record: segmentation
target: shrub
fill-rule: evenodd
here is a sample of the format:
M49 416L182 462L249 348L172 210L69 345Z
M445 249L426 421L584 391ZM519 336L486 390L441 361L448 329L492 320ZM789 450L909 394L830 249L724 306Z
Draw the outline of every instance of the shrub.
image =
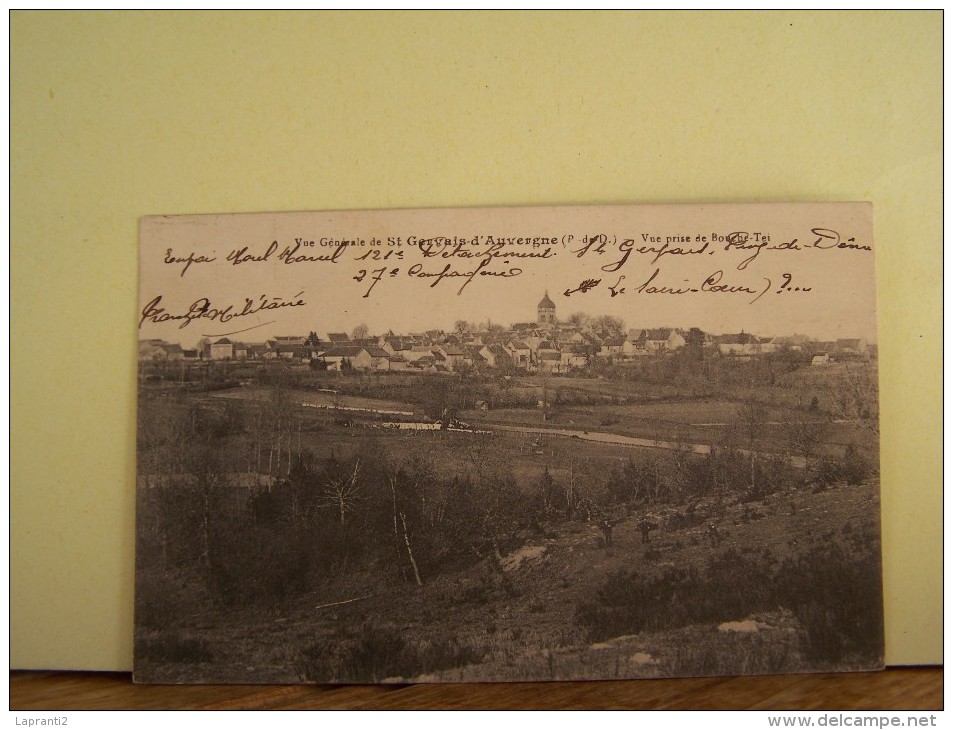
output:
M368 621L358 630L347 631L341 639L334 643L314 643L302 650L297 663L299 675L305 681L353 683L377 683L390 678L410 678L472 663L482 658L469 646L459 643L455 637L421 639L409 641L397 627Z
M156 638L136 640L136 656L138 660L154 662L158 664L191 664L213 661L213 654L204 640L192 637L184 638L173 634Z
M226 605L264 605L279 606L304 592L321 575L320 566L315 564L314 547L307 535L299 531L288 531L283 536L275 530L256 527L248 527L218 535L215 544L211 586Z
M804 654L812 659L834 663L853 659L865 663L882 659L884 650L882 592L879 552L873 542L875 538L852 531L848 536L849 546L834 542L816 546L808 552L783 562L777 571L783 579L776 583L775 595L778 602L792 610L805 628Z
M582 603L576 610L577 621L588 630L590 642L641 631L678 627L694 623L717 622L736 619L757 612L788 608L802 623L803 654L814 661L836 665L844 662L866 666L883 658L883 622L879 546L875 535L854 530L847 534L847 545L833 540L778 564L767 554L748 557L730 549L712 558L703 575L690 568L669 568L657 576L644 577L636 572L620 571L610 575L597 591L595 600Z
M140 567L136 578L135 597L135 622L137 627L160 630L181 624L183 617L193 615L204 608L207 601L207 595L202 588L199 581L186 572L180 574L170 571L165 572Z
M845 482L850 485L857 485L863 482L869 475L871 471L870 465L860 452L851 444L846 447L842 467L842 477Z

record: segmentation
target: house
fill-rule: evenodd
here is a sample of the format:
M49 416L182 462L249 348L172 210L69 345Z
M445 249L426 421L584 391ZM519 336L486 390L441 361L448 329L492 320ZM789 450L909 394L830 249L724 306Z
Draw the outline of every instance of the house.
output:
M210 344L209 349L209 358L212 360L225 360L234 358L234 343L229 339L224 337Z
M429 345L414 345L409 348L400 352L401 356L410 362L415 362L425 357L433 359L433 347Z
M273 349L266 343L246 343L246 358L252 360L265 360L274 359L276 355Z
M819 366L826 365L830 363L830 357L828 353L814 355L811 361L811 366Z
M139 351L139 359L148 359L166 361L180 361L185 359L185 352L179 343L168 343L162 340L148 340L140 342Z
M396 356L407 350L411 349L412 345L405 342L402 338L394 336L380 337L376 345L388 353L392 356Z
M392 356L394 355L388 357L388 365L386 369L392 371L405 371L410 368L410 364L407 360L400 356Z
M599 355L604 357L619 356L623 355L624 353L626 338L620 335L619 337L609 338L602 342L601 346L599 349Z
M743 332L736 334L730 334L722 335L716 338L716 342L720 353L727 355L750 355L759 352L761 343L759 337Z
M532 363L532 350L528 344L521 340L513 340L508 344L507 348L516 367L526 368Z
M327 363L329 370L342 370L345 362L352 368L359 370L390 370L391 356L381 348L349 345L332 347L319 353L317 358Z
M436 365L436 361L432 354L428 354L417 358L410 363L410 367L413 368L425 370L429 369Z
M862 338L855 338L853 339L838 339L834 345L834 350L839 356L868 357L868 345L866 340Z
M483 346L481 345L467 344L462 347L464 354L463 360L464 364L478 368L487 367L489 363L481 353Z
M549 373L556 373L561 372L562 368L561 356L559 352L553 351L545 351L541 353L537 352L537 358L538 368L540 372Z
M145 360L163 359L164 355L164 351L161 345L164 341L162 340L151 339L149 340L140 340L138 343L138 358L140 361Z
M390 370L392 356L381 348L374 346L368 346L364 348L367 354L372 358L370 368L377 371L385 371Z
M535 357L536 355L536 361L541 362L543 359L543 355L547 355L552 354L556 355L556 359L559 359L559 349L557 345L549 340L541 340L536 348Z
M513 360L509 353L503 345L499 344L485 345L480 351L480 355L485 359L491 368L507 369L513 367Z
M762 354L768 354L773 353L779 350L780 346L774 342L774 338L770 337L759 337L757 340L757 345L756 352Z
M560 361L561 371L567 371L572 368L580 368L585 367L588 363L588 356L579 348L574 349L565 349L560 352Z
M805 335L794 334L789 336L776 337L771 340L776 349L788 348L795 352L799 352L805 349L809 346L809 338Z
M437 352L440 352L444 357L446 361L446 365L451 369L455 369L459 366L463 364L465 355L463 349L457 345L443 345L437 348Z
M139 340L138 347L138 360L144 360L167 361L177 361L185 359L185 355L182 346L177 344L168 343L161 339Z
M659 354L663 352L673 351L685 346L686 342L684 335L680 331L670 328L644 329L640 338L641 343L641 349L653 354Z
M633 357L647 354L644 347L645 341L644 334L645 330L639 329L630 329L625 336L623 344L622 354L627 357Z
M333 345L344 345L348 344L350 340L349 336L345 333L328 333L328 341Z
M181 345L174 343L165 343L160 346L165 353L165 359L168 361L179 361L184 359L184 354Z

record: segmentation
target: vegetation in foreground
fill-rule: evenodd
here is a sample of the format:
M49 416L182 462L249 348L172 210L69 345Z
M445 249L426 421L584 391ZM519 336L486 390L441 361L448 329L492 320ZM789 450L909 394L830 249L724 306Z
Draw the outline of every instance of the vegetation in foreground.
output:
M536 472L501 459L492 438L438 433L431 442L393 441L363 434L329 414L309 423L279 387L268 402L206 405L192 394L181 399L143 398L141 417L137 597L137 671L158 681L179 679L367 682L425 677L450 681L758 672L877 666L883 651L876 466L856 447L821 450L825 434L808 430L798 445L807 467L794 467L788 455L762 451L764 414L756 402L738 409L735 425L707 457L686 450L624 450L585 469L529 455ZM453 464L426 446L452 440ZM233 466L248 460L255 453L255 483ZM318 440L332 448L319 456L307 447ZM579 454L596 448L573 443Z

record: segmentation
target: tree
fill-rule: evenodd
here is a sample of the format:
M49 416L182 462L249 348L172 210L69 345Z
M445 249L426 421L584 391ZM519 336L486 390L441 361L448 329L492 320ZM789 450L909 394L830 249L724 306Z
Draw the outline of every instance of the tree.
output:
M572 326L580 328L586 325L590 319L588 314L581 312L575 312L567 317L567 322Z
M685 338L686 342L686 346L692 346L700 348L704 345L704 340L705 336L703 331L697 327L692 327L686 334Z
M305 345L312 347L316 347L322 343L318 335L315 331L311 331L305 341Z
M783 429L786 440L796 455L801 456L805 462L805 468L810 467L810 461L814 457L828 430L828 423L819 419L820 415L815 410L806 412L798 410L791 414Z
M575 351L585 356L587 366L591 366L594 360L601 350L600 344L596 341L586 338L583 342L575 346Z
M614 338L624 335L625 331L625 325L622 319L609 315L601 315L594 320L593 325L594 329L602 334L603 337Z
M845 363L843 371L831 386L831 410L836 417L848 421L865 429L879 437L879 415L877 374L874 365L865 363L857 364Z
M538 488L539 496L541 500L544 514L549 515L557 510L557 499L559 495L559 490L551 474L547 465L544 469L539 481Z
M323 498L319 506L332 507L338 509L341 526L345 523L346 515L355 508L359 500L359 494L361 485L357 482L360 468L360 459L355 461L353 471L348 475L343 475L329 478L328 482L324 491Z
M456 415L458 398L455 384L441 379L433 384L421 393L421 404L427 416L435 421L441 421L446 427Z
M469 331L471 327L469 323L465 320L457 320L454 324L454 330L459 334L463 334Z
M750 485L751 493L755 494L759 491L756 487L755 470L757 454L769 416L767 409L753 400L739 408L738 417L743 439L746 444L750 461Z
M697 327L692 327L685 335L686 344L684 349L687 357L692 360L700 360L704 359L704 351L705 335L703 331Z
M390 476L388 480L392 494L393 516L393 524L394 534L397 546L398 564L402 553L401 540L401 532L398 527L398 517L402 528L403 543L414 573L415 581L418 586L424 586L417 562L414 555L409 533L407 521L405 512L398 509L398 502L396 485L398 480L395 476Z
M361 323L354 328L350 337L354 340L360 340L364 339L368 336L369 328L365 323Z

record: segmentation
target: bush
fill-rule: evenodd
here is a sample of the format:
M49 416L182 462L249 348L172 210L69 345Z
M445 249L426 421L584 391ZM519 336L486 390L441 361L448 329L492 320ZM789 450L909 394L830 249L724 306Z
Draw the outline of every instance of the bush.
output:
M137 572L135 591L135 622L137 627L141 628L161 630L177 625L181 625L183 619L204 609L208 602L207 595L196 578L187 572L162 571L140 567Z
M704 576L689 568L669 568L658 576L644 577L636 572L620 571L609 576L596 595L596 600L582 603L577 609L577 621L587 629L590 642L621 635L708 622L715 623L742 618L756 612L786 608L796 615L803 627L803 652L808 658L835 666L845 662L864 666L883 658L883 622L879 546L875 535L847 532L846 545L836 541L817 546L803 554L777 564L767 555L747 557L730 549L711 559Z
M213 661L213 654L204 640L195 638L183 638L176 635L168 635L151 639L137 639L135 650L137 660L153 662L160 664L193 664Z
M873 470L870 464L855 446L851 444L845 448L844 456L839 459L831 457L822 459L817 466L815 476L818 485L823 488L840 483L851 485L856 485L860 484L869 477Z
M307 590L321 573L314 561L314 546L306 534L296 531L278 531L253 526L218 535L213 563L211 586L227 606L262 605L279 606Z
M846 484L851 485L857 485L862 483L871 473L871 467L867 461L852 443L846 447L842 468L842 477Z
M784 561L777 572L784 578L776 584L776 600L796 613L805 630L804 652L810 659L835 663L852 659L866 663L882 659L884 651L882 593L880 557L874 537L851 531L848 535L848 546L835 542L817 546L807 553Z
M644 578L637 572L621 570L609 576L603 586L597 590L597 600L583 603L577 610L577 621L588 629L589 641L598 641L615 636L639 632L645 630L654 630L689 622L685 614L684 597L693 592L692 586L697 584L699 578L693 568L669 568L658 577Z
M297 663L299 676L305 681L351 683L378 683L390 678L410 679L417 676L466 665L482 659L471 647L461 644L453 637L408 641L396 626L366 622L360 629L347 631L341 639L334 643L314 643L302 650Z

